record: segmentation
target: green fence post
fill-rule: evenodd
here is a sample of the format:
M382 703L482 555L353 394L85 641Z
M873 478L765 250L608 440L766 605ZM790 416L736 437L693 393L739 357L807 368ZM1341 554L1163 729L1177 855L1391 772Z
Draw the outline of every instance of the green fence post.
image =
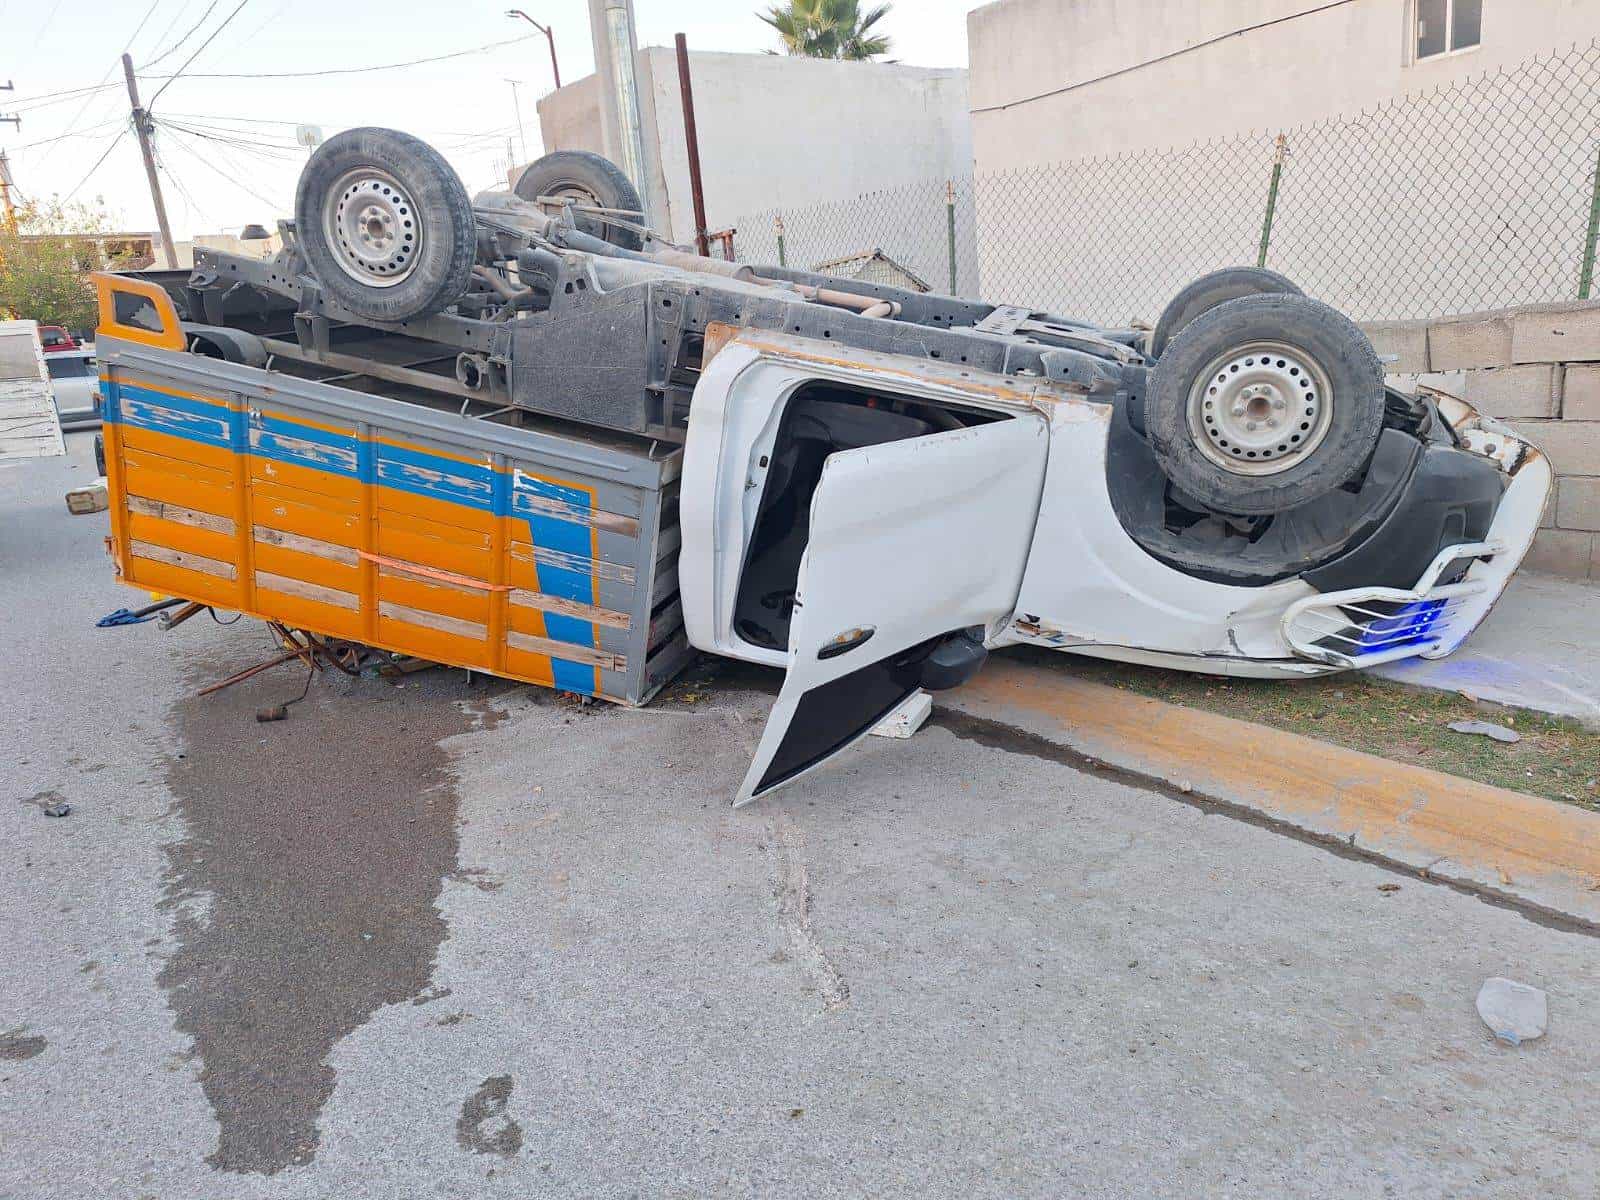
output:
M1256 266L1260 268L1265 268L1284 160L1286 155L1286 136L1280 133L1276 138L1274 159Z
M953 181L947 180L946 201L949 284L949 294L953 295L957 294L957 260L955 198Z
M1593 176L1587 228L1581 267L1578 296L1579 300L1589 300L1591 296L1596 258L1597 236L1600 236L1600 150L1597 151Z
M778 258L780 266L786 267L785 227L780 212L775 217L775 226Z

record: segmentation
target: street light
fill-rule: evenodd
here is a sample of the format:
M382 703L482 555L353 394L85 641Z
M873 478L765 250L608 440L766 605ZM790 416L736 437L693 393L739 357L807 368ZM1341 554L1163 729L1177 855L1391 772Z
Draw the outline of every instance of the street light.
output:
M522 19L546 35L549 45L555 89L559 89L561 85L559 69L553 37L553 32L551 28L541 24L519 9L506 10L505 16Z

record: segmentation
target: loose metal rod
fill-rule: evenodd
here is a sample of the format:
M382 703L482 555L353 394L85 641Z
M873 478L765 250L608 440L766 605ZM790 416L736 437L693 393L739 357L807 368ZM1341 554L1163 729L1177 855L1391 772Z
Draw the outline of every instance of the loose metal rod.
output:
M692 202L695 226L694 233L697 253L703 257L709 257L709 243L692 87L685 34L679 32L675 37L676 55L685 130Z

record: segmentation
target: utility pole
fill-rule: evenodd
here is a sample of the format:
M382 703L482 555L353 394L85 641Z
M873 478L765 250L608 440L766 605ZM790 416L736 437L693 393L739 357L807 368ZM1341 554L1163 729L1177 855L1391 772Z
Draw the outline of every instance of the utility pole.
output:
M616 161L638 190L645 213L645 223L649 224L653 214L652 193L644 148L635 67L636 48L632 0L589 0L591 31L597 71L601 85L601 103L602 129L606 153Z
M0 217L0 228L9 233L16 233L17 229L14 204L11 197L11 189L14 185L9 160L4 151L0 151L0 206L4 213ZM20 116L4 114L0 114L0 123L10 122L16 130L20 130ZM14 82L9 80L0 89L6 91L14 91Z
M140 102L131 55L124 52L122 59L130 101L134 126L139 142L160 232L167 269L172 270L177 268L175 249L150 141L150 135L153 123Z
M527 161L528 153L525 134L525 130L520 105L519 80L507 78L506 82L510 84L513 94L513 102L522 152L523 160Z
M0 216L0 230L14 234L18 231L14 205L11 195L11 188L14 187L9 160L4 151L0 151L0 209L4 209Z

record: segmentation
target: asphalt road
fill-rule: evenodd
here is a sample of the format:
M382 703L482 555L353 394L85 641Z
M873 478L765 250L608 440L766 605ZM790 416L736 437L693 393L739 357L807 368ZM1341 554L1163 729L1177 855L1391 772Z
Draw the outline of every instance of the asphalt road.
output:
M0 1198L700 1196L1594 1197L1600 1172L1600 943L1089 771L996 730L953 719L900 743L876 739L776 801L734 812L727 803L756 740L776 677L733 670L642 711L574 708L543 692L436 670L405 682L320 680L285 723L257 725L254 710L297 693L304 677L288 667L204 701L193 690L267 654L266 634L250 624L94 630L93 618L140 597L113 584L101 546L105 517L69 518L60 493L88 475L89 435L74 435L71 459L0 471L0 654L5 680L0 906L6 952L0 1000ZM1472 1009L1482 979L1501 973L1549 990L1550 1034L1516 1049L1494 1043Z

